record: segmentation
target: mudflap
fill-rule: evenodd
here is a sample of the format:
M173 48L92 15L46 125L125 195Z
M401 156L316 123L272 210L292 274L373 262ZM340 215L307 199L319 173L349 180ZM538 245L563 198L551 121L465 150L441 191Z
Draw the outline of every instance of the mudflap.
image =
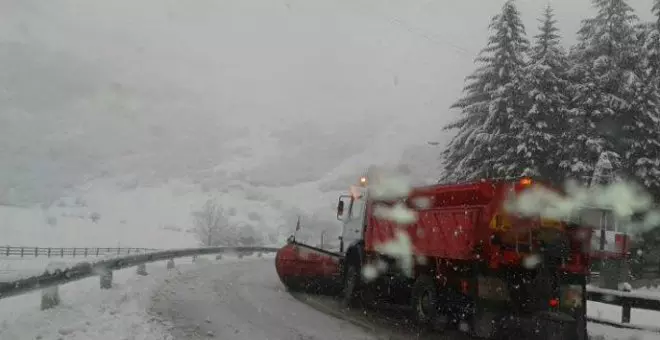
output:
M526 340L530 339L539 340L587 340L586 320L583 318L574 318L569 315L563 313L544 312L529 316L511 316L501 319L495 339L515 339Z

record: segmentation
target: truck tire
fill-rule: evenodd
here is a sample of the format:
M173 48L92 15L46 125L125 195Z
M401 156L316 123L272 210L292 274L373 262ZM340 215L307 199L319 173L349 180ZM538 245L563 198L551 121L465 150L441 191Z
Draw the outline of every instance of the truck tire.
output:
M420 275L415 281L412 288L411 301L411 305L413 312L413 317L417 326L423 327L427 327L431 326L437 315L438 299L438 293L436 284L430 276L426 275Z
M360 284L360 269L358 264L354 261L347 261L346 268L344 273L343 282L343 287L342 291L341 304L343 308L349 308L357 306L358 292Z
M299 282L295 280L289 279L285 280L283 280L283 282L287 291L292 292L302 292L305 290L303 285Z
M469 319L469 332L470 336L477 338L486 339L493 339L496 334L496 315L492 312L481 308L477 308L475 312Z

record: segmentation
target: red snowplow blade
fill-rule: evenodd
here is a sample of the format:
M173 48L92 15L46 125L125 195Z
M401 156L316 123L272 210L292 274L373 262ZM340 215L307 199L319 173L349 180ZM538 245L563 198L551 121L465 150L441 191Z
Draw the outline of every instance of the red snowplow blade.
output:
M281 281L287 288L295 290L306 289L318 289L325 290L340 283L340 263L341 258L338 254L334 254L317 248L294 242L291 242L279 249L275 258L275 265L277 273Z
M294 244L288 244L281 248L280 248L276 254L275 260L276 270L281 280L284 281L288 278L293 277L298 275L302 266L302 262L294 249Z

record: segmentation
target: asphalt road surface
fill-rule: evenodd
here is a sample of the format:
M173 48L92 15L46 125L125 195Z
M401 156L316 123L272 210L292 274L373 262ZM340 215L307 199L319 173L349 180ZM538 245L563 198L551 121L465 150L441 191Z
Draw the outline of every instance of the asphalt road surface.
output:
M400 339L467 339L463 334L456 332L450 333L420 334L409 327L403 314L395 311L377 312L358 310L345 311L341 309L336 301L330 297L302 294L292 294L286 291L276 275L272 258L251 259L230 263L208 263L178 276L165 283L154 298L151 311L171 323L173 335L176 340L216 339L231 340L333 340Z

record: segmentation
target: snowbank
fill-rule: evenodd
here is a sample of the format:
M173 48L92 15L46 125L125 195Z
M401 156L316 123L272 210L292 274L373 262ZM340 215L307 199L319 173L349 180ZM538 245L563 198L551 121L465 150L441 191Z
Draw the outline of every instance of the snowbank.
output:
M171 340L168 324L147 313L154 291L168 279L179 272L188 270L211 261L216 261L214 256L204 256L197 259L198 263L192 263L190 258L175 259L177 266L172 272L167 270L164 261L147 265L148 276L137 276L135 267L114 272L112 289L106 290L99 289L99 278L93 277L60 286L61 305L50 310L39 311L40 291L32 293L0 300L0 339L31 340L35 339L48 340L58 340L62 339L73 340L114 340L129 339L152 340ZM233 257L224 257L222 262L243 261Z

